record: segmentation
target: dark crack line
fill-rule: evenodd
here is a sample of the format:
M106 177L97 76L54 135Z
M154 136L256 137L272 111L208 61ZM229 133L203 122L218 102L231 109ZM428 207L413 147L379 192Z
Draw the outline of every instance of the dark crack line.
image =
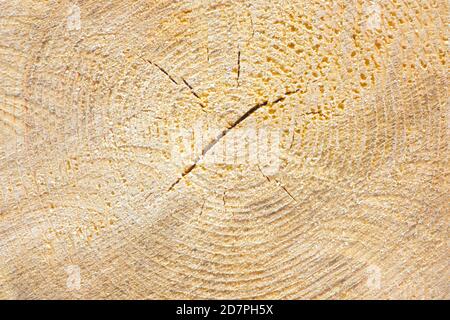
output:
M175 79L165 70L157 64L149 60L143 59L147 62L152 65L156 67L168 77L174 84L178 85L177 81L175 81Z
M202 100L198 94L196 92L192 86L183 78L181 78L184 83L189 89L192 94L198 99L201 107L204 108L205 108L205 106L202 101Z
M189 88L193 95L199 99L200 99L200 98L197 93L196 93L191 85L183 78L182 79L183 81L188 88Z
M169 187L168 191L171 191L175 186L176 185L181 181L183 177L190 173L196 166L197 164L200 160L198 157L195 162L190 166L186 169L185 170L179 178Z
M295 136L295 131L294 129L295 125L295 121L294 118L291 122L291 128L293 128L292 131L292 133L289 149L287 150L291 150L292 147L294 142Z
M200 215L198 216L202 216L203 214L204 209L206 201L206 198L203 202L200 212Z
M275 179L275 180L280 187L287 193L289 197L297 203L298 203L297 201L287 189L285 186L284 186L279 182Z
M257 166L261 174L266 178L268 182L272 182L271 181L268 176L264 174L259 165Z
M226 192L224 192L222 197L223 203L225 217L227 214L226 203L225 199L226 195Z
M157 68L169 78L171 82L178 86L179 84L167 71L157 64L149 60L145 59L142 59L151 65ZM182 77L181 78L184 84L188 87L190 92L200 101L198 102L203 109L206 108L206 107L199 95L196 92L192 86Z
M293 200L294 200L294 202L298 203L297 201L287 189L284 185L281 184L278 180L274 178L274 180L279 187L283 189L286 194ZM266 178L268 182L272 182L270 178L266 175L263 172L259 166L258 164L258 168L262 175Z
M238 54L237 71L237 86L239 87L240 74L241 64L241 52L239 49Z
M250 20L250 21L252 32L251 38L250 40L254 38L255 32L254 24L252 15L251 4L250 4L248 5L247 6L248 13Z
M168 191L170 191L188 174L196 167L198 163L206 154L210 150L224 137L233 129L261 108L268 105L273 105L280 102L284 101L287 97L296 93L300 91L300 89L295 89L297 90L287 92L282 96L278 98L271 102L267 100L252 107L230 126L223 130L214 140L210 142L202 152L202 154L196 158L193 164L186 168L180 177L169 187Z

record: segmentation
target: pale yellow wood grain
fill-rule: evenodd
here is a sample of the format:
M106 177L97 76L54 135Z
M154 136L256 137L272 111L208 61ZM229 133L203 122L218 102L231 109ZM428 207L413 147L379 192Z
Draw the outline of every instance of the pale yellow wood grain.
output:
M448 265L449 182L448 149L448 2L443 0L411 1L262 1L181 1L159 0L145 1L0 1L0 299L184 298L321 299L449 298ZM245 142L247 133L271 134L270 144L257 140L257 156L268 156L276 167L254 159ZM175 155L189 151L198 135L203 141L193 157L180 161ZM185 145L182 132L194 140ZM220 158L221 150L232 158Z

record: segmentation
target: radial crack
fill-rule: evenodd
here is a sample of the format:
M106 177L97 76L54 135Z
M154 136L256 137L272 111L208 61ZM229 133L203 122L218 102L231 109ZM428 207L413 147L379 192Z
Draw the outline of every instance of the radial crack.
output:
M195 168L197 164L200 159L196 159L196 160L192 165L185 169L185 170L179 178L169 187L168 191L171 191L174 187L176 185L180 182L182 178L188 174Z
M175 85L179 85L179 83L163 68L157 64L149 60L145 59L142 59L146 62L157 68L169 78L171 82L175 84ZM190 92L200 101L198 102L202 108L207 108L200 97L189 83L182 77L181 78L184 84L188 87Z
M281 184L281 183L276 180L275 180L280 187L287 193L289 197L297 203L297 201L287 189L286 187Z
M183 78L181 78L184 83L189 89L192 94L198 99L200 104L202 108L205 108L205 104L204 106L202 99L200 97L189 83Z
M241 62L241 52L239 49L238 54L237 71L237 86L239 87L240 74L241 64L240 66Z
M276 99L271 102L267 100L257 104L251 108L238 119L231 125L218 134L218 136L209 143L203 150L200 156L195 159L193 164L186 168L180 177L169 187L168 191L171 191L185 176L191 172L207 153L210 150L224 137L233 129L261 108L268 105L273 105L280 102L285 100L287 97L300 91L300 89L295 89L297 90L287 92L282 96ZM296 199L291 196L294 200Z
M146 62L156 67L168 77L174 84L178 85L177 81L175 81L175 79L165 70L157 64L149 60L145 59L144 59Z
M285 193L293 200L297 203L297 201L287 189L284 185L281 184L278 180L274 178L274 180L279 187L284 190ZM266 178L268 182L272 182L272 180L266 175L263 172L259 166L258 164L258 168L261 174Z

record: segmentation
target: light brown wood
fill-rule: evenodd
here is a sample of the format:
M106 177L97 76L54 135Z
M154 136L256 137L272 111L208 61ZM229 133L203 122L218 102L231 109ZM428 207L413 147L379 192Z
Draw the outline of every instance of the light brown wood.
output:
M0 1L0 299L182 298L319 299L450 298L448 278L449 169L448 162L448 2L443 0L405 1L203 0L199 1Z

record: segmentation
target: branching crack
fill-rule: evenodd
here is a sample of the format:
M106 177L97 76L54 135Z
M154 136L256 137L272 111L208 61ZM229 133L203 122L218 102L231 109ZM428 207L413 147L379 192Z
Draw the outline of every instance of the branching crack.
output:
M275 104L285 100L289 96L294 94L300 91L300 89L295 89L297 90L287 92L282 96L276 99L271 102L268 100L257 104L251 108L238 119L231 125L218 134L218 136L211 141L203 150L200 156L196 158L193 164L186 168L180 177L169 187L168 191L170 191L188 174L192 171L207 153L210 150L224 137L233 129L253 114L262 107Z

